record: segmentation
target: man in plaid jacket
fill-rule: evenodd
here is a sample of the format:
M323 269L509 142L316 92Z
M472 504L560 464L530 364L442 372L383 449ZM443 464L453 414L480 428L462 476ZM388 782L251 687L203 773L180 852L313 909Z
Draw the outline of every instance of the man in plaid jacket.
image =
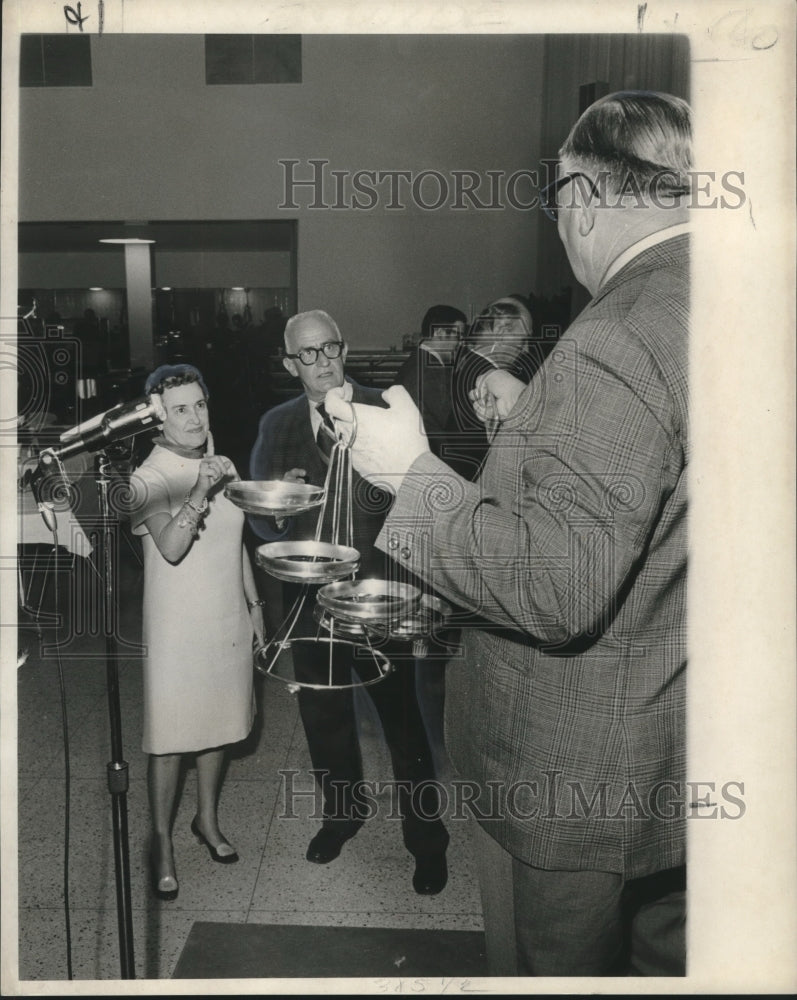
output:
M355 408L359 424L352 459L362 474L397 493L377 543L444 596L480 614L483 624L465 635L465 664L448 670L446 695L446 736L450 756L472 799L488 953L493 975L685 974L685 714L688 413L687 364L689 266L687 229L691 131L689 105L672 96L630 91L601 98L579 118L560 152L559 176L545 193L543 209L556 223L574 273L594 296L527 387L502 371L483 376L473 395L478 413L502 420L476 483L465 482L428 450L413 404L397 386L384 394L390 410ZM326 408L344 419L349 405L329 392Z

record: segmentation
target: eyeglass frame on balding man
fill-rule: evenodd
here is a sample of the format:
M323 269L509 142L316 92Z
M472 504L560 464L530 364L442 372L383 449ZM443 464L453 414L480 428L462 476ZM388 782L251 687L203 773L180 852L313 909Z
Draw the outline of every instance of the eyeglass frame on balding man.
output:
M540 190L540 206L547 218L556 223L558 219L558 213L559 207L556 201L556 196L559 190L572 180L582 177L589 182L591 196L596 196L600 193L593 180L586 174L582 172L564 173Z
M540 192L540 206L547 218L554 222L558 222L558 213L559 207L556 201L557 192L573 179L582 177L590 183L590 197L598 197L600 192L595 182L586 174L582 172L565 173L548 184ZM667 187L664 193L671 198L677 198L690 194L690 186L684 182ZM675 170L668 168L661 168L655 176L651 186L654 195L661 195L657 184L662 178L679 177Z
M305 367L310 367L317 362L319 354L322 353L328 360L335 360L339 358L344 350L345 344L344 340L333 340L324 343L318 347L307 347L303 348L297 353L285 353L283 357L300 361ZM306 356L310 356L311 360L306 360Z

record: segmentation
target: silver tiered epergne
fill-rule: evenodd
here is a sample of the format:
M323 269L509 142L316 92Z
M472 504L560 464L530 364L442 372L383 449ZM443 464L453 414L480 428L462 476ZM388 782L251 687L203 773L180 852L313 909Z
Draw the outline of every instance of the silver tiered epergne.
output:
M428 638L452 613L449 605L409 584L379 579L355 579L361 555L353 546L351 446L357 434L353 406L351 422L334 421L336 439L331 452L324 488L286 481L239 481L226 486L226 496L248 513L283 518L320 507L314 540L266 543L256 549L256 563L276 579L302 584L300 593L274 637L255 653L255 666L261 673L286 683L293 692L301 688L332 689L366 686L379 682L393 669L391 662L371 641L397 640L411 642L414 656L426 655ZM297 681L285 653L305 642L327 646L327 675L324 683ZM319 584L313 616L317 628L311 635L294 635L311 586ZM357 657L358 682L347 668L344 677L335 676L334 653L345 647ZM330 500L332 504L330 540L325 542L321 537Z

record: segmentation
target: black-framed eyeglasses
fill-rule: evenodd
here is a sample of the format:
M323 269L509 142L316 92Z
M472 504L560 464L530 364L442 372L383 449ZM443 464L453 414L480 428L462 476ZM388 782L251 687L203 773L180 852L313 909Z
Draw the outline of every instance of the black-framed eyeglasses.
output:
M560 189L576 178L582 177L588 181L592 195L597 196L599 192L595 184L589 176L581 172L565 173L542 189L540 193L540 205L545 215L553 222L557 222L559 207L557 203L557 195Z
M345 345L342 339L326 342L318 347L306 347L294 354L285 354L286 358L298 360L305 366L312 366L317 360L319 354L323 353L326 358L333 360L340 357Z

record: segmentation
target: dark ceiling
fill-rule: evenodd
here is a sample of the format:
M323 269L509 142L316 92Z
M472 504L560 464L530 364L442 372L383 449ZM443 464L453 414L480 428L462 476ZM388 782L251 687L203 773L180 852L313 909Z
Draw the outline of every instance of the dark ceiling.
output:
M118 221L96 222L60 222L20 223L18 229L18 252L96 252L106 248L99 240L123 236L153 239L156 250L179 251L286 251L293 249L295 222L289 220L170 222L156 221L132 223ZM108 249L116 249L111 245L107 245Z

